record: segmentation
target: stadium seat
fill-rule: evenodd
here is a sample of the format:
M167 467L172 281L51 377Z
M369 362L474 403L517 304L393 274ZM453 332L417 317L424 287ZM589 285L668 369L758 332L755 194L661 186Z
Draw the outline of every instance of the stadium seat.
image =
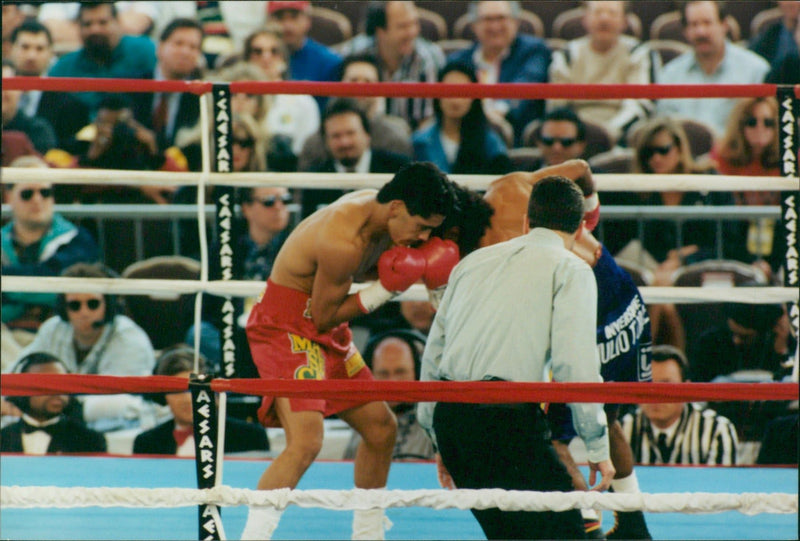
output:
M349 19L345 15L333 10L313 5L311 9L311 14L312 24L308 35L313 39L325 45L331 46L344 42L352 37L352 26Z

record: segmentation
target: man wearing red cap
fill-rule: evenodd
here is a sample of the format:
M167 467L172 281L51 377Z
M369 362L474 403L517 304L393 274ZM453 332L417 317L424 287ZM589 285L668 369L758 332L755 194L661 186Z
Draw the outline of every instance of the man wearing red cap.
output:
M308 37L312 22L310 14L311 5L310 1L269 1L268 10L269 17L281 26L283 33L283 39L290 51L289 76L290 80L335 81L338 68L342 60L339 55L324 45Z

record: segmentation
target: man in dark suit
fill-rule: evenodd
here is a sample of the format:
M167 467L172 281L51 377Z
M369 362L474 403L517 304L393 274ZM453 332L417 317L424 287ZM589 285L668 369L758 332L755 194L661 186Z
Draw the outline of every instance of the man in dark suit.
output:
M100 433L89 429L79 420L81 416L73 417L68 415L70 400L69 395L46 395L26 397L10 397L9 399L22 413L19 421L6 427L0 431L0 452L18 452L38 455L60 453L106 453L107 446L104 436ZM58 358L48 353L36 352L25 356L16 363L14 372L44 374L65 374L69 372L66 365Z
M410 161L407 156L371 147L370 124L367 114L353 98L341 98L329 101L322 119L321 128L322 135L330 155L326 160L312 164L307 170L311 172L336 173L396 173L401 166ZM346 191L327 189L307 189L302 192L302 217L310 215L320 207L328 204L339 198Z
M172 419L138 435L134 441L133 454L159 454L185 456L194 456L193 415L191 396L188 392L167 394L163 397L173 414ZM229 417L225 421L225 453L233 453L251 451L269 451L269 444L264 427ZM192 349L185 345L178 345L166 349L158 359L154 374L189 378L194 366L194 354ZM206 360L200 355L198 371L205 374ZM162 396L152 398L160 402Z
M77 132L89 123L89 111L87 106L68 93L58 92L44 92L40 90L30 90L21 95L19 106L20 110L29 117L41 118L49 123L55 132L57 148L66 149ZM34 19L28 19L15 29L11 36L12 47L9 57L15 68L19 76L45 77L53 59L53 41L49 28Z
M202 78L200 67L202 53L201 46L204 35L203 28L197 20L185 18L176 18L166 26L160 36L156 51L157 63L152 78L156 80L193 80ZM162 150L174 145L176 135L181 128L194 126L199 120L199 98L196 94L185 93L165 93L141 94L147 98L134 104L134 114L137 119L155 132Z

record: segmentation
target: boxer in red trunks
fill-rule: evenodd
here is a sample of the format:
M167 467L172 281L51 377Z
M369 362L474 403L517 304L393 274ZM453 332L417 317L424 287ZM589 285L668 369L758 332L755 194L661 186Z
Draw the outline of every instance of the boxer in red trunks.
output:
M252 310L246 330L255 363L263 379L373 379L352 342L348 321L385 303L420 279L435 288L459 259L456 245L437 238L428 242L431 233L455 207L455 196L449 179L431 163L413 163L401 168L391 181L378 190L362 190L348 194L302 221L286 240L275 261L263 298ZM357 403L310 398L265 397L259 416L263 422L284 427L287 447L269 466L258 482L257 489L294 488L322 448L324 417L335 413L363 437L354 462L355 487L368 489L385 487L396 435L396 420L385 402ZM242 539L269 539L280 518L279 509L251 506ZM353 538L384 539L382 508L354 512ZM349 294L352 283L375 278L379 279L355 294Z

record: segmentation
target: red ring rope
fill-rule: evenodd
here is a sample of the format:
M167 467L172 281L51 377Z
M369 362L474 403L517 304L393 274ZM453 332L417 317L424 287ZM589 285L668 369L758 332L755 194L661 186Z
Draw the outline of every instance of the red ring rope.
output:
M543 83L449 84L439 83L357 83L293 81L258 82L252 81L230 82L231 92L258 94L305 94L323 96L443 97L458 96L477 98L574 99L613 99L636 98L641 99L688 98L735 98L775 96L779 85L765 84L662 85L658 84L565 84ZM11 77L3 79L4 88L11 90L152 92L186 92L201 94L211 92L213 83L204 81L159 81L142 79L66 78ZM793 85L795 97L800 98L800 85Z
M218 392L234 392L253 395L306 396L310 393L324 399L411 401L440 401L482 403L547 402L608 402L612 396L614 403L646 403L670 401L789 400L796 400L800 395L800 387L795 383L629 383L607 382L603 383L505 382L441 382L302 380L219 379L211 381L211 390ZM188 390L188 379L169 376L128 377L72 374L58 375L23 374L4 374L0 388L0 395L9 396L60 394L101 394L179 392Z

